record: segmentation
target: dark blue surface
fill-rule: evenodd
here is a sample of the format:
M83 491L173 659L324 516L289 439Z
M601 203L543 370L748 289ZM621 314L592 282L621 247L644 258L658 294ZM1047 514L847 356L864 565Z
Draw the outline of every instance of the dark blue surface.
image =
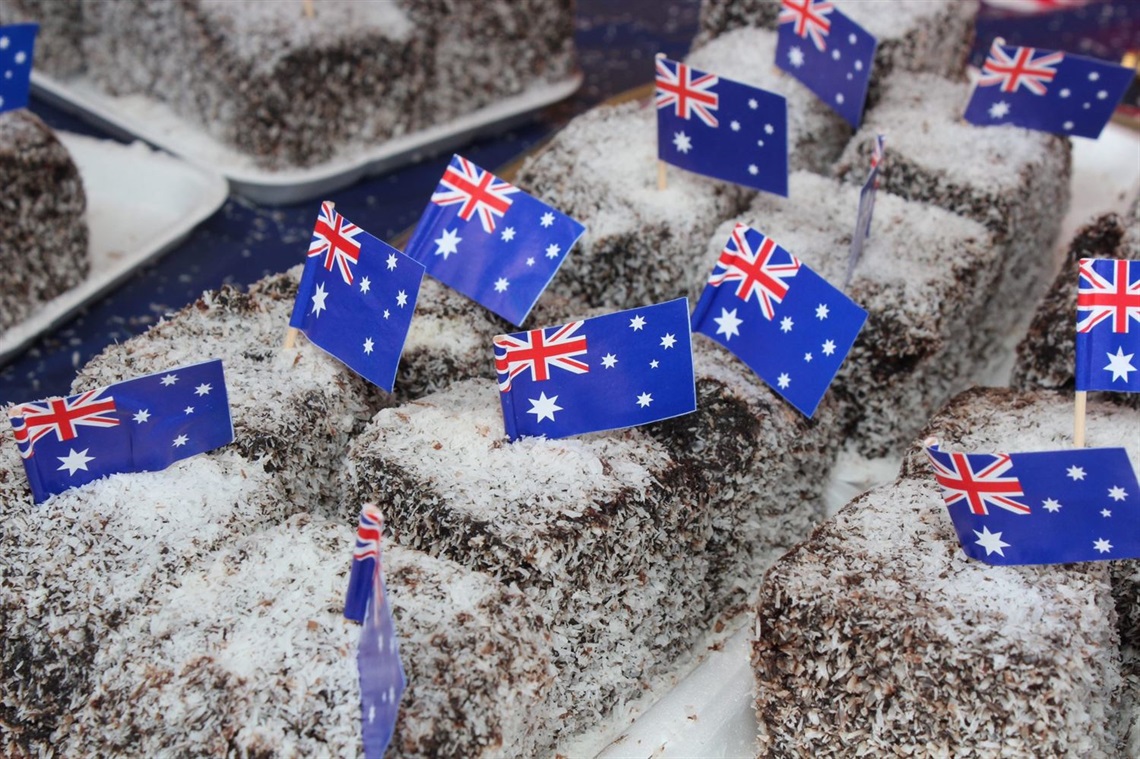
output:
M196 228L182 244L158 261L143 268L119 288L56 331L40 338L25 352L0 370L0 403L31 400L68 393L76 370L108 345L141 333L164 315L193 302L203 291L227 284L244 286L303 261L320 201L281 206L262 206L232 196L215 215ZM461 147L457 151L481 166L495 169L533 148L573 116L610 96L653 80L653 57L659 51L678 58L686 53L696 29L698 0L623 0L580 0L577 4L576 39L584 83L573 97L544 111L534 122ZM450 159L449 151L328 195L339 211L388 241L414 225ZM34 99L30 108L55 128L100 137L107 134Z

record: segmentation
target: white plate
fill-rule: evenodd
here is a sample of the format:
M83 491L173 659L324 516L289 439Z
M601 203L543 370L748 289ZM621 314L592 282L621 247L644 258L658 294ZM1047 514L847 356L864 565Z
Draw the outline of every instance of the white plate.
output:
M284 204L304 201L352 184L360 178L380 173L417 160L430 153L445 151L486 133L497 132L526 120L535 111L570 96L582 83L581 73L555 83L542 83L449 122L388 141L364 150L347 153L312 167L272 171L257 167L250 158L206 134L202 127L180 117L169 106L142 96L111 97L82 77L63 82L33 70L32 87L36 96L114 133L140 139L217 171L228 179L234 192L262 204Z
M0 333L0 364L7 361L39 335L58 326L81 308L110 290L139 267L174 247L196 226L218 209L227 197L227 184L220 174L157 151L140 142L128 146L63 132L57 133L78 168L86 192L91 270L85 281L43 305L26 320Z

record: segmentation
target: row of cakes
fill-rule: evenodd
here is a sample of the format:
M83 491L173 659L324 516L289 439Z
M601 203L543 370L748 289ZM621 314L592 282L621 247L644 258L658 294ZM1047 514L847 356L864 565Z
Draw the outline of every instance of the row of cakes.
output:
M841 441L849 437L865 452L898 451L953 392L966 386L1013 317L976 305L985 296L1028 302L1051 262L1030 257L1028 274L1012 271L1006 257L1020 255L1016 222L1047 245L1052 216L1067 201L1068 147L1063 141L1018 130L973 130L957 123L953 102L964 101L965 85L939 78L888 77L868 122L919 123L918 132L976 144L962 164L931 156L929 139L891 140L898 173L885 172L874 234L851 288L872 316L837 385L813 420L802 419L717 346L695 339L699 412L653 426L568 440L503 443L486 345L506 325L431 281L426 281L394 396L384 397L316 350L282 353L276 346L296 289L297 271L266 279L246 292L214 292L161 325L93 360L75 382L78 390L200 359L204 347L227 362L236 444L156 474L115 477L57 497L40 510L30 506L13 445L2 446L7 579L3 593L5 746L31 753L51 744L64 754L341 755L355 751L358 720L352 633L339 617L353 520L361 500L376 499L388 518L385 570L409 679L393 749L399 755L536 755L627 712L705 643L708 630L747 607L761 572L823 519L820 494ZM518 184L583 220L590 230L536 309L535 323L554 323L594 309L635 306L698 289L733 220L748 217L833 280L842 269L856 191L841 180L802 170L792 178L790 200L762 198L697 177L672 175L668 191L654 191L652 110L630 106L597 109L578 119L520 172ZM793 142L793 165L859 179L861 141L838 135ZM773 45L771 32L749 28L716 38L691 56L695 66L727 72L744 51ZM782 76L769 86L807 105L810 94ZM818 109L799 134L829 132L828 114ZM772 58L759 55L745 79L761 84ZM945 107L930 112L915 102L933 89ZM1005 180L988 169L997 154L1012 162ZM49 531L49 524L80 522L83 532ZM831 159L809 157L823 143ZM710 252L697 267L692 250Z
M566 80L574 74L573 5L569 0L487 1L466 9L446 0L361 2L353 0L282 0L275 2L220 0L1 0L0 23L36 21L42 28L37 67L59 81L131 104L138 97L164 105L262 170L290 170L352 155L393 138L444 123L532 88Z

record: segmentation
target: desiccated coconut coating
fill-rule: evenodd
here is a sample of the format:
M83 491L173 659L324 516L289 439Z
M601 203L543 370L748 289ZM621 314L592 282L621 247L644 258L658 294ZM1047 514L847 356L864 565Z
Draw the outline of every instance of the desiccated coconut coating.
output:
M0 227L0 332L28 318L40 305L84 281L90 268L85 194L80 176L65 147L39 118L24 108L0 114L0 203L7 221Z
M752 659L755 672L761 756L941 755L967 757L1116 757L1120 735L1112 729L1121 681L1120 646L1107 562L1054 566L996 567L968 559L962 552L924 453L912 449L896 481L860 496L769 569L760 591ZM1070 444L1072 406L1062 394L1017 394L1007 390L979 389L958 396L927 428L955 451L1055 450ZM1140 419L1135 413L1093 403L1090 445L1126 445L1134 467L1140 460L1140 441L1133 433Z
M493 0L461 8L443 0L403 0L380 2L320 0L309 17L301 0L116 0L86 0L20 7L45 24L80 27L83 75L98 88L114 96L144 95L169 105L176 113L248 156L255 165L273 170L308 166L372 147L394 137L448 121L536 85L565 79L573 72L573 18L570 0L542 0L524 3ZM41 63L58 76L77 72L72 54L58 60L49 46Z
M698 338L693 347L698 376L698 412L641 428L552 441L529 437L508 445L504 439L495 383L471 379L399 408L383 410L351 446L348 469L348 502L371 498L381 504L396 542L456 561L519 587L549 617L559 671L553 694L561 738L588 728L641 695L644 684L658 682L703 638L716 620L739 609L759 572L821 517L819 495L839 442L833 410L825 404L817 421L805 420L759 384L745 367L713 343Z
M1012 282L1003 288L1022 302L1035 302L1051 265L1056 238L1069 203L1072 153L1067 138L1014 127L976 127L961 119L969 94L969 85L926 74L900 74L887 79L879 105L870 110L836 167L836 175L860 186L865 180L875 134L886 134L886 155L881 173L881 188L903 197L935 205L975 220L989 228L1009 258L1005 275ZM1032 265L1033 261L1044 257L1050 266Z

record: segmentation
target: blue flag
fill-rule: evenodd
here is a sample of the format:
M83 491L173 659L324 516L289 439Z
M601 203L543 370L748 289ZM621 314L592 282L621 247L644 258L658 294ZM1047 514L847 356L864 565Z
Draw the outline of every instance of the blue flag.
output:
M71 396L18 405L8 411L36 504L53 495L115 473L159 471L179 460L226 445L234 438L221 360L214 360L141 377Z
M856 129L861 124L877 43L877 39L825 0L782 0L777 38L776 65L791 74Z
M885 144L884 135L878 134L874 142L869 173L859 195L855 229L850 247L848 265L844 282L845 290L850 283L856 266L861 258L865 240L869 238L875 200L880 181L879 173L884 154Z
M976 16L974 45L969 62L980 69L993 39L1001 38L1011 45L1075 51L1103 60L1118 61L1129 51L1140 48L1140 4L1132 0L1090 0L1086 2L1055 0L983 0Z
M1026 453L951 453L940 450L936 440L928 440L926 450L964 552L969 556L993 565L1044 564L1140 557L1140 488L1124 448L1087 449Z
M374 582L380 570L380 543L382 536L382 518L376 506L372 504L366 504L362 509L358 523L358 528L344 610L344 615L347 619L362 623L373 591Z
M387 391L392 390L399 361L410 325L424 271L423 266L350 222L334 210L332 202L324 201L321 206L289 325L303 331L312 342L340 360L361 376Z
M1064 52L1005 46L995 41L963 115L967 122L982 126L1012 125L1064 135L1097 138L1136 75L1133 69Z
M696 173L785 196L788 190L787 104L783 96L695 69L660 56L656 60L656 95L659 160Z
M26 107L29 98L34 42L39 28L37 24L19 24L0 27L0 77L0 112Z
M524 436L560 438L583 433L636 426L689 413L697 408L687 300L683 298L659 304L623 311L549 328L498 336L493 340L506 433L512 441Z
M391 610L387 601L381 565L380 535L381 515L374 504L366 504L362 509L360 525L369 525L367 537L358 536L354 552L353 573L350 581L349 600L353 599L358 566L365 570L360 576L365 581L360 584L364 605L358 616L350 615L347 602L344 616L363 622L357 657L361 700L361 722L363 749L366 759L381 759L393 735L398 713L399 703L406 686L406 678L399 655L399 646Z
M692 316L693 329L707 335L730 350L778 393L805 415L812 416L867 318L868 313L771 239L743 224L737 224L713 271Z
M1080 259L1075 356L1075 386L1078 391L1098 390L1140 393L1140 261L1104 259Z
M580 223L455 154L406 246L406 254L420 262L430 275L516 325L520 325L586 228Z

